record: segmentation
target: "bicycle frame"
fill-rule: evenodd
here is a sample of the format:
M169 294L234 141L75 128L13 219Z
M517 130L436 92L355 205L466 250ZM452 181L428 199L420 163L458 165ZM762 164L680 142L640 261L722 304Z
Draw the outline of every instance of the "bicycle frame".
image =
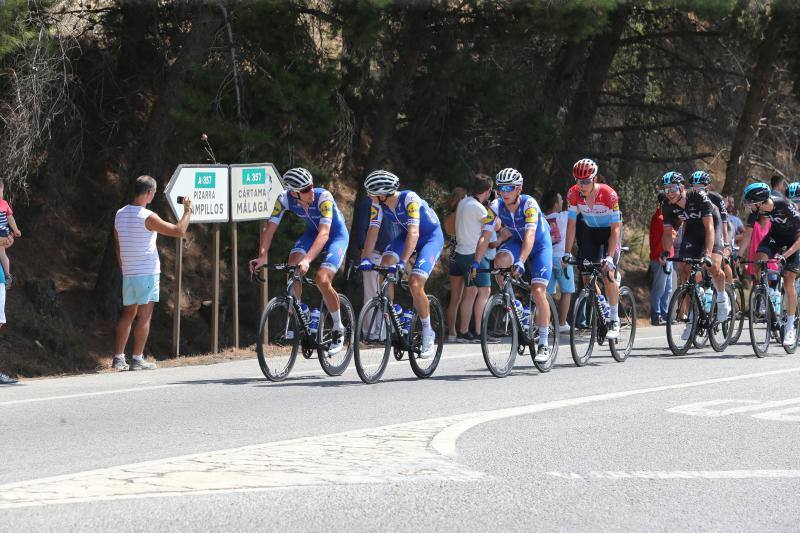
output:
M373 266L372 269L380 274L384 274L381 284L378 290L377 296L380 300L384 315L388 314L393 331L400 343L398 349L405 351L410 351L411 347L409 343L408 335L402 334L402 327L398 316L394 309L392 302L387 295L390 285L398 285L405 288L403 277L404 271L396 269L392 267ZM416 310L412 311L416 314Z
M263 283L265 280L262 274L263 269L270 268L280 271L285 270L287 273L287 283L282 296L288 301L290 307L294 312L301 326L303 335L304 348L315 348L317 345L316 338L312 335L311 330L310 317L307 317L300 307L301 301L294 293L294 286L298 283L312 285L315 283L310 278L297 274L297 265L282 264L270 265L264 264L256 272L257 279ZM286 325L287 330L289 326L288 319Z
M603 274L601 270L603 264L600 262L589 262L588 260L581 262L574 260L568 263L578 267L579 275L588 275L589 279L581 291L588 299L591 292L591 301L592 310L596 313L598 317L602 317L601 304L599 298L602 293L599 281ZM608 327L605 320L597 320L597 336L596 343L602 344L608 331Z

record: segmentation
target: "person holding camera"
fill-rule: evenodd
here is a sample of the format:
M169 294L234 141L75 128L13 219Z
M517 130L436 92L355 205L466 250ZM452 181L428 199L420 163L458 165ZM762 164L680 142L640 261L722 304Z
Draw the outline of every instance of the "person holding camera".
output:
M192 201L186 196L182 201L184 211L179 223L173 224L165 221L147 207L156 195L157 183L151 176L143 175L137 178L134 187L134 198L132 203L118 210L115 217L115 237L117 258L122 270L123 278L122 288L123 308L116 329L115 355L111 367L118 370L149 370L157 368L154 363L145 361L143 353L149 332L154 303L159 301L160 262L155 240L159 234L171 237L181 238L185 236L192 212ZM124 352L134 320L136 318L132 360L130 366L126 361Z

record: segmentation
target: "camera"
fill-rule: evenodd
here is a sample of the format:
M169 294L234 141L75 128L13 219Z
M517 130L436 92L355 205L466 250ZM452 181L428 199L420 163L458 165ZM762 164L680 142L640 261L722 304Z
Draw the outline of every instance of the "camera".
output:
M179 204L183 204L185 197L183 196L178 196L177 199L177 203Z

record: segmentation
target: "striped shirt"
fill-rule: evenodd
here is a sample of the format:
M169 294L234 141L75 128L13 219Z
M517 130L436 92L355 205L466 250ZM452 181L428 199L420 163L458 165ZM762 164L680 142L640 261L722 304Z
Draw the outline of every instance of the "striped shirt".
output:
M10 234L10 230L8 222L8 217L13 215L13 211L7 201L0 199L0 237L5 237Z
M135 276L160 274L160 262L156 245L157 232L148 230L145 226L145 221L153 212L143 207L132 205L128 205L117 211L115 218L115 228L118 234L123 276Z

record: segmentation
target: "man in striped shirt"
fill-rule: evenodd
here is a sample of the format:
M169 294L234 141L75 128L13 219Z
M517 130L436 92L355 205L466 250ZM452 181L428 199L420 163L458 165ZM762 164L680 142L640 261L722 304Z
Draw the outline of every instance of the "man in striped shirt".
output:
M185 237L192 211L191 200L187 197L183 200L184 213L177 225L167 222L145 207L154 199L157 186L153 177L144 175L136 178L133 202L117 211L115 220L116 254L123 273L123 309L117 325L115 352L112 367L119 370L147 370L156 368L155 364L144 360L143 353L149 330L154 305L159 299L160 262L156 245L157 234L178 238ZM130 366L126 363L124 350L135 318L134 339L132 361Z

